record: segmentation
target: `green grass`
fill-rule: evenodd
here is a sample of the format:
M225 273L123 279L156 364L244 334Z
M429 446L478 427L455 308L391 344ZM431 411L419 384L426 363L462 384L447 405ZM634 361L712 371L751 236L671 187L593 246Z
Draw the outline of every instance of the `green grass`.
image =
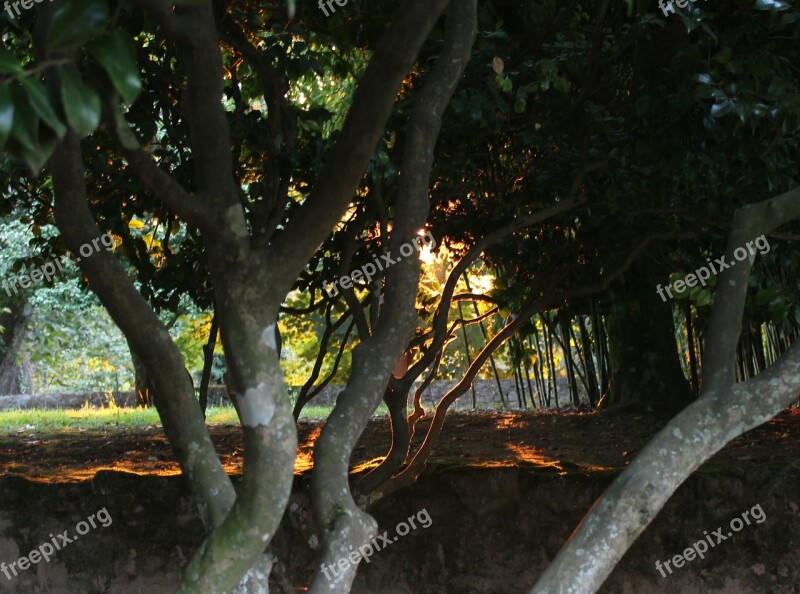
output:
M123 408L111 406L103 409L86 407L77 410L59 409L30 409L22 410L16 409L0 411L0 431L8 432L28 429L47 430L70 428L97 428L109 426L143 427L161 425L157 411L153 408ZM230 405L221 407L209 407L207 413L207 423L212 424L235 425L239 423L235 410ZM331 407L309 405L303 409L300 419L316 421L326 419L332 409ZM386 406L382 403L375 414L388 414Z

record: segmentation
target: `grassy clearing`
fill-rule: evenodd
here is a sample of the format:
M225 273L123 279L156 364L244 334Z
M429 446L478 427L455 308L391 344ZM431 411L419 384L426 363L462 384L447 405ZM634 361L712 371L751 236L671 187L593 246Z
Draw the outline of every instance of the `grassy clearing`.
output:
M124 408L113 406L100 409L86 406L78 410L60 409L31 409L21 410L17 409L0 411L0 431L7 432L26 430L51 430L69 428L95 428L109 426L141 427L150 426L162 426L157 411L153 408ZM207 414L207 423L212 424L232 425L239 424L235 410L230 405L221 407L209 407ZM326 419L332 409L324 406L306 406L302 412L300 420L314 421ZM388 414L386 407L383 402L375 414Z

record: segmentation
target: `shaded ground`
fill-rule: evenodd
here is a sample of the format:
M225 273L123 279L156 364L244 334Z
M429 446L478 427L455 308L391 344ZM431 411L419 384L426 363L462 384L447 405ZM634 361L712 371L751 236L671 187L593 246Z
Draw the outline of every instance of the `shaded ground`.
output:
M450 415L432 461L435 465L469 467L520 467L560 474L568 474L616 471L630 462L638 451L664 424L641 415L485 413L458 413ZM177 474L179 470L161 427L132 428L114 427L41 432L31 426L17 432L0 434L0 476L22 476L42 482L73 482L91 479L99 470L114 470L157 475ZM792 408L767 424L738 438L700 469L745 472L748 466L777 468L797 464L800 459L800 412ZM366 470L379 462L390 444L389 421L384 418L371 421L354 453L353 466L356 471ZM239 427L211 426L210 432L227 472L239 475L243 462L243 445ZM300 423L300 451L295 473L310 470L313 441L323 426L318 423ZM424 420L422 435L428 427Z
M370 511L389 536L400 533L400 523L425 510L432 523L393 541L360 566L352 594L513 594L527 592L595 500L661 424L639 415L480 414L455 414L450 417L432 465L415 486L379 500ZM184 568L204 536L204 529L193 497L178 472L160 428L115 427L43 433L32 427L0 436L0 561L13 562L56 534L72 530L95 510L106 509L114 524L90 532L49 560L8 579L0 575L0 594L80 593L85 594L133 594L174 592ZM738 439L685 482L625 556L601 590L601 594L797 594L800 590L800 465L800 414L789 410L770 423ZM308 527L291 505L271 545L285 563L290 585L282 594L303 593L319 563ZM723 527L758 504L763 522L748 525L705 556L662 578L654 563L671 559L714 528ZM389 444L387 419L372 421L353 459L358 469L376 463ZM241 470L242 446L238 428L217 425L210 431L230 473ZM322 425L302 423L299 473L309 468L312 443Z

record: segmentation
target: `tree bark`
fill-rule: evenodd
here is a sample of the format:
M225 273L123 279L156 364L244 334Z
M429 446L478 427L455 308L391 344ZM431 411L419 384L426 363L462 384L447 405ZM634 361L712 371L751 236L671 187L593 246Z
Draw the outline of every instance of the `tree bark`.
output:
M611 373L609 394L603 403L603 407L637 407L674 414L692 401L690 387L681 369L675 337L675 331L670 302L664 303L656 292L656 285L646 273L645 264L633 267L621 286L617 301L627 304L624 310L608 312L606 316L606 328L608 335Z
M143 361L137 354L130 340L127 341L134 371L134 390L137 396L138 406L151 407L154 405L153 389L149 377L146 366Z
M218 322L215 312L213 315L207 344L203 346L204 362L200 386L199 403L204 418L206 417L206 413L208 401L208 391L213 363L214 351L216 346L218 331Z
M0 327L4 331L0 335L0 395L15 395L20 393L20 368L17 362L18 354L28 330L28 324L33 314L33 307L26 302L17 298L8 307L10 311L0 314Z
M79 263L82 272L89 280L89 284L148 368L156 388L156 406L175 454L196 495L202 518L209 528L218 525L227 514L235 496L232 486L220 463L205 427L190 384L184 370L183 358L163 324L131 283L125 270L112 253L99 251ZM101 235L89 210L84 182L81 145L76 135L70 131L57 147L50 161L55 193L54 212L57 226L72 251L77 253L80 247Z
M195 495L209 534L189 564L179 591L204 592L233 591L250 568L250 576L263 570L263 564L255 565L281 519L291 485L296 435L275 350L274 334L264 335L265 320L276 319L281 298L253 291L268 284L263 272L269 268L263 260L255 262L248 256L246 223L232 179L226 115L221 103L222 75L221 57L210 4L183 7L179 17L159 2L152 9L179 37L179 53L186 65L188 82L183 102L192 133L192 151L197 163L197 195L190 197L140 149L128 151L132 167L162 199L187 219L204 227L204 239L216 249L209 257L220 307L223 343L229 335L226 351L231 354L237 385L243 388L241 407L245 438L245 473L238 498L214 451L180 353L160 320L134 287L123 267L111 253L101 251L80 260L80 270L147 367L155 389L155 402L166 433ZM58 146L49 162L53 174L56 222L70 249L76 252L101 234L88 207L80 143L74 132L69 132Z

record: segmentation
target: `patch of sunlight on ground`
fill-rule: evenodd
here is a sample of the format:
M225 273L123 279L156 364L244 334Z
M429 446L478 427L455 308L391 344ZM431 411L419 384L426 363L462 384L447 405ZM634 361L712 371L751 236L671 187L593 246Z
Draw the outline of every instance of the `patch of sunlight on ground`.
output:
M510 450L516 455L517 461L526 463L541 467L550 467L563 472L562 464L557 460L543 455L535 447L526 445L505 444L505 447Z
M525 427L526 421L515 414L504 414L499 416L495 424L495 425L498 430L509 429L517 429Z
M93 466L89 467L62 469L57 475L43 476L27 476L26 479L32 482L57 484L70 483L78 483L94 479L96 473L103 471L123 472L129 474L151 477L154 476L173 476L181 474L180 467L176 464L169 468L149 468L143 471L138 471L128 467L127 468L124 463L112 466Z
M382 463L386 456L380 456L364 462L353 467L350 472L356 474L363 472L370 471L378 467Z
M295 460L295 464L294 471L295 475L299 475L305 472L310 471L313 467L313 447L322 430L321 424L313 428L309 433L306 439L300 443Z
M542 449L527 445L505 444L505 447L513 452L516 456L518 462L529 464L542 468L552 468L558 471L558 475L565 475L572 471L591 472L600 472L613 470L613 468L594 465L580 462L576 463L571 462L566 463L555 458L549 457L542 454Z

